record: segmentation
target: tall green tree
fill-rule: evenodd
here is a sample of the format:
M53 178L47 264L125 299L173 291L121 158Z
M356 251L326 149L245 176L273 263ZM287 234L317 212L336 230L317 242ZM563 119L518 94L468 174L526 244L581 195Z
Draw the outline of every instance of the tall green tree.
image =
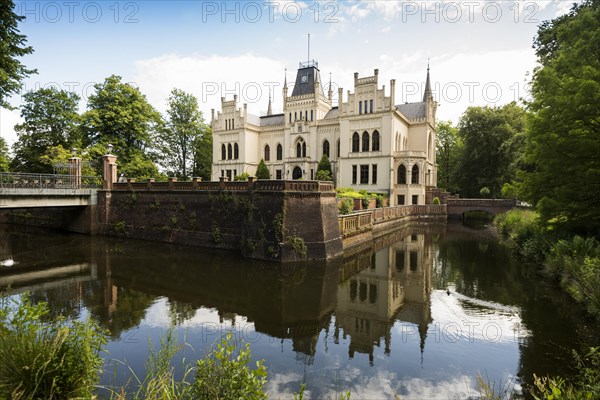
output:
M437 181L437 186L452 192L457 192L459 188L455 177L459 159L462 149L462 141L458 134L458 128L454 127L450 121L440 121L437 123L436 142L436 158L438 166Z
M600 219L600 0L592 0L574 6L570 13L542 24L539 29L534 45L541 67L534 72L532 83L532 100L529 105L533 114L527 130L527 146L525 156L526 165L522 173L521 195L536 205L543 221L573 231L599 233Z
M154 140L163 123L160 115L148 102L145 96L136 88L126 83L121 82L121 77L112 74L102 83L95 85L95 93L89 96L88 103L88 111L82 115L82 124L85 145L110 144L114 146L114 152L119 158L119 169L128 176L137 178L154 177L158 175L158 170L151 152L154 145Z
M14 126L18 139L13 146L14 157L11 163L11 169L18 171L49 173L53 173L53 166L42 159L48 148L58 146L68 149L78 143L77 128L79 122L78 105L79 98L77 94L50 87L28 92L23 96L24 102L21 108L21 116L25 122Z
M465 197L479 197L482 188L487 187L491 197L500 197L503 184L512 181L515 177L510 175L510 167L513 163L518 149L514 148L514 136L525 129L526 111L513 102L501 107L469 107L462 116L458 125L459 135L464 145L460 156L456 178L460 187L460 194Z
M324 153L318 165L316 176L316 179L319 180L328 181L332 181L332 173L331 164L327 156Z
M0 138L0 172L6 172L9 170L10 158L8 152L8 147L5 140L1 137Z
M193 164L193 176L201 177L205 180L209 181L212 177L213 147L212 130L209 125L205 125L204 130L201 136L197 137L194 143Z
M270 174L268 168L265 163L263 159L261 159L257 168L256 174L256 178L259 179L270 179Z
M193 170L195 158L195 148L201 138L207 129L202 113L199 109L197 98L191 94L178 89L173 89L168 99L167 119L163 129L161 130L157 139L157 147L161 155L161 165L168 170L170 174L181 178L186 179Z
M18 23L26 17L15 15L14 10L15 6L13 0L0 0L0 107L12 109L7 100L11 95L19 92L22 80L28 76L37 72L35 69L27 69L17 58L33 53L33 48L30 46L26 46L26 36L19 33Z

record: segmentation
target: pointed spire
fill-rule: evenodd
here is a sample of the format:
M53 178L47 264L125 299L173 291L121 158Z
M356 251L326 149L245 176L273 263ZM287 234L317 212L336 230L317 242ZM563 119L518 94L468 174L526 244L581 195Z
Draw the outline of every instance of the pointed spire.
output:
M427 70L426 83L424 92L423 101L424 102L428 101L431 98L433 98L430 81L430 74L429 59L428 61Z
M287 88L287 68L285 68L284 79L284 88Z
M271 99L271 95L269 92L269 98L267 114L268 116L272 115L272 106Z
M332 75L330 71L329 76L330 78L329 83L328 98L331 102L333 95L332 84L331 77Z

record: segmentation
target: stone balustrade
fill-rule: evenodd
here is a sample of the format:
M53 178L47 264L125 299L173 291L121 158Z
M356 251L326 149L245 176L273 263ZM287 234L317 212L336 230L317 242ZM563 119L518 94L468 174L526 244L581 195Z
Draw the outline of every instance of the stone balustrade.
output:
M399 206L379 208L357 212L347 215L340 215L338 218L340 232L343 238L371 230L378 225L390 221L399 220L405 218L436 217L445 217L447 213L446 205L408 205L404 206Z
M149 179L145 182L137 182L133 179L130 179L126 182L119 182L113 183L113 190L122 191L215 191L223 190L230 191L244 191L248 190L261 191L284 191L307 192L334 192L333 182L309 181L264 180L255 180L251 177L248 181L237 181L231 182L224 178L217 182L204 182L199 178L195 178L191 181L179 181L175 178L169 178L168 182L157 182L153 179Z

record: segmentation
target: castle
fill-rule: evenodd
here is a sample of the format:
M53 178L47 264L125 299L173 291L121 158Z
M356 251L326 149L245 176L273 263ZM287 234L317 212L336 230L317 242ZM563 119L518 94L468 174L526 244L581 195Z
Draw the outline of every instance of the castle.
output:
M385 85L380 88L378 80L379 70L375 68L373 76L359 78L359 73L354 73L354 92L348 91L345 101L342 87L338 89L338 105L334 107L331 81L327 95L324 91L317 61L313 60L299 64L294 85L290 96L286 77L283 88L283 113L272 114L270 97L267 115L259 116L248 113L246 104L238 109L237 96L232 100L221 99L221 110L216 113L212 109L213 154L212 181L226 176L230 180L244 172L254 175L261 158L265 161L272 179L298 179L315 180L318 164L323 155L327 155L331 163L334 181L337 187L351 187L385 194L389 199L389 205L425 204L426 187L437 185L437 170L435 156L436 115L437 102L433 99L428 66L423 101L397 105L395 99L395 79L390 80L390 95L386 95Z

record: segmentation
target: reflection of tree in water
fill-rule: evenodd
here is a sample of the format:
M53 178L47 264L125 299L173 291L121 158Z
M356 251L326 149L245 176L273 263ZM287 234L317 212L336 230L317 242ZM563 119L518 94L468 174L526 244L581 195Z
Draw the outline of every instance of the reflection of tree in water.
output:
M185 302L169 299L168 304L169 319L172 325L180 325L194 317L197 309L191 303Z
M145 316L146 309L155 301L157 297L137 290L114 286L110 288L104 288L101 282L95 282L93 290L86 291L83 296L83 302L93 318L97 320L100 325L110 331L110 335L112 339L119 338L122 332L130 329L139 325L141 321ZM110 295L106 293L110 291Z
M453 283L458 292L467 296L498 302L508 305L521 304L527 295L522 273L516 269L520 268L510 255L510 251L497 242L483 242L479 240L453 240L449 239L440 244L438 248L439 251L435 261L436 271L434 282L436 289L445 290L449 283Z
M44 290L34 290L30 292L30 296L32 303L36 304L40 302L44 302L48 304L48 313L43 316L43 320L52 321L61 316L70 319L75 319L79 318L82 306L81 301L82 283L73 283L61 287Z

